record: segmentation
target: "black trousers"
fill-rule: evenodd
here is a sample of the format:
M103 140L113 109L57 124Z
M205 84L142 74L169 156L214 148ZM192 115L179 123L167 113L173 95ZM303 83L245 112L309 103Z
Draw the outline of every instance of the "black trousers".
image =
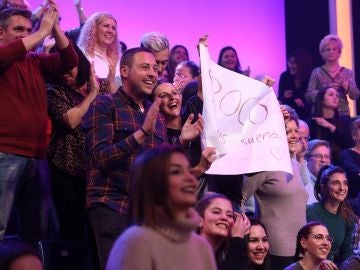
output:
M96 242L100 264L101 269L105 269L107 260L113 245L116 240L120 235L127 227L128 223L127 217L115 211L105 205L103 206L97 206L93 208L89 209L88 214Z

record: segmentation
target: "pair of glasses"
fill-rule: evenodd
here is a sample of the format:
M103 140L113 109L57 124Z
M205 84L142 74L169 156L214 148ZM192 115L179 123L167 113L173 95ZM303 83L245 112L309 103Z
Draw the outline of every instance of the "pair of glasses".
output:
M320 242L320 241L324 241L325 240L331 244L333 243L333 237L329 236L331 235L315 234L311 234L310 236L316 240Z
M328 155L316 154L312 154L314 155L309 155L309 157L314 157L314 159L319 160L323 159L326 160L330 160L330 156Z

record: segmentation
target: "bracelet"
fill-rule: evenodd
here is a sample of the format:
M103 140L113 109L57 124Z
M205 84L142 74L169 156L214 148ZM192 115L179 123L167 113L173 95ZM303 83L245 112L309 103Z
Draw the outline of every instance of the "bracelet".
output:
M144 134L146 136L150 136L150 134L149 133L145 131L143 127L140 128L140 129Z

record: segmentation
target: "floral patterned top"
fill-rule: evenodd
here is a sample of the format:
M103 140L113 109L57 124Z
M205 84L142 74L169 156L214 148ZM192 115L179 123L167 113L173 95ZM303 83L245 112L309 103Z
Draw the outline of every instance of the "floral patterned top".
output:
M305 94L307 101L311 104L314 110L314 105L317 94L320 88L327 86L334 83L340 85L345 81L347 81L349 85L348 94L351 99L355 100L360 96L360 92L356 84L353 71L344 67L341 67L338 73L333 76L330 75L323 66L314 69L311 75L309 82L308 88ZM340 95L339 105L338 109L340 114L345 114L349 115L349 108L347 99L345 91L341 86L337 89Z

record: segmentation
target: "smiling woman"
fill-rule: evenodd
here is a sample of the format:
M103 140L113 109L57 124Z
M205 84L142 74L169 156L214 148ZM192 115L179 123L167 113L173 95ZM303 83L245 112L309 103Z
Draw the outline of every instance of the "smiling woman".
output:
M121 84L119 63L120 55L120 51L119 42L117 34L117 21L111 14L102 12L96 12L89 17L81 30L78 42L78 45L92 64L93 61L96 76L101 79L100 83L107 87L110 92L116 92L117 89Z
M334 239L331 250L327 258L338 263L348 258L352 253L352 233L354 229L354 217L357 217L346 203L346 199L348 192L348 185L346 175L343 169L339 167L331 165L323 167L320 171L315 186L315 197L319 202L314 203L309 206L306 213L307 217L307 221L319 221L326 225L330 234Z
M156 270L181 269L215 270L216 268L212 252L208 243L192 231L199 225L200 217L192 207L196 203L198 182L192 173L190 164L185 154L181 148L167 146L163 146L144 153L137 158L132 169L131 181L132 185L131 198L131 217L135 224L126 230L115 243L112 250L108 261L107 270L114 270L118 269L127 270L147 269Z
M337 269L336 265L332 262L326 260L328 254L332 245L333 239L330 235L325 225L319 222L310 222L302 227L298 233L297 238L296 251L295 256L295 260L298 260L284 269L285 270L312 269L324 269L335 270ZM301 255L301 259L297 258Z

